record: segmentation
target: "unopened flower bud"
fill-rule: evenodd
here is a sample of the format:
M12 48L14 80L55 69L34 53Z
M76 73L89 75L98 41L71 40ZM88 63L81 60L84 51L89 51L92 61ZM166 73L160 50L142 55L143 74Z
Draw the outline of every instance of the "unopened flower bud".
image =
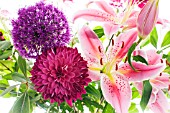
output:
M138 16L137 23L138 34L140 38L144 38L143 39L147 37L150 33L154 27L157 21L158 17L158 6L159 0L149 0L146 5L145 5L141 11Z

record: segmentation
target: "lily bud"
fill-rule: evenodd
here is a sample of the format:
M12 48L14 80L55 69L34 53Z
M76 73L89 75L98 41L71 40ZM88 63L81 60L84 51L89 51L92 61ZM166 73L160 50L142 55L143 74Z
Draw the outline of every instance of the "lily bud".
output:
M138 16L137 22L137 26L138 32L139 37L143 39L147 37L154 27L157 21L158 17L158 6L159 0L149 0L144 7L143 7Z

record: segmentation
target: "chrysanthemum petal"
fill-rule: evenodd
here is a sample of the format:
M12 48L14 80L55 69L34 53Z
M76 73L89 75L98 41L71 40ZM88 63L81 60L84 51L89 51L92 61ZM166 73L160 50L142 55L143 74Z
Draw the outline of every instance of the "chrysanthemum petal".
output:
M67 47L57 47L55 48L54 48L44 52L37 58L35 63L31 71L32 76L31 79L32 83L35 85L35 89L42 94L42 95L45 100L48 99L53 103L54 102L58 102L58 105L65 101L67 102L69 106L72 106L72 102L78 100L76 99L81 99L81 95L86 93L84 86L87 86L90 81L91 83L91 79L89 77L88 73L87 62L81 57L76 48L75 49Z

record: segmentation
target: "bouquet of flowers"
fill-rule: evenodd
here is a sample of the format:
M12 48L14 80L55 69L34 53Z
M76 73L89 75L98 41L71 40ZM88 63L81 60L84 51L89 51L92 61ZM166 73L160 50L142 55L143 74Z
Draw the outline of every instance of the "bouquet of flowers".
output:
M159 0L110 0L106 1L102 0L89 1L84 5L85 7L73 12L69 11L77 5L76 0L66 0L60 1L62 6L55 5L55 0L52 2L45 0L19 9L17 18L11 18L8 10L0 10L0 20L1 24L0 29L0 96L6 98L13 97L17 97L12 108L8 111L11 113L32 113L36 107L40 107L48 113L81 113L85 112L98 113L138 113L141 111L151 111L154 113L170 113L170 107L170 33L169 20L159 17ZM66 14L71 13L70 16Z

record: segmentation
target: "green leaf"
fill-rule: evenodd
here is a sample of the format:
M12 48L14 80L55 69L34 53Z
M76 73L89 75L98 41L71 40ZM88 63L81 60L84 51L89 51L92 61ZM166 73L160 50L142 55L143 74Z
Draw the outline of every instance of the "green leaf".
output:
M103 109L103 106L98 103L97 102L92 100L88 97L84 97L83 100L83 101L87 101L90 105L92 105L97 108Z
M115 113L115 111L112 106L108 103L106 102L105 106L102 113Z
M141 62L146 64L147 66L148 64L148 62L144 59L146 58L141 57L143 56L137 55L135 56L133 56L133 60Z
M3 79L10 80L12 80L12 74L10 72L9 74L5 74L3 77Z
M149 44L150 42L150 38L148 36L143 42L143 44L142 42L140 48L142 48Z
M12 71L13 70L14 62L11 60L0 60L0 70L6 70L10 69Z
M7 94L3 95L3 98L10 98L11 96L11 92L9 93L5 93ZM0 94L4 92L3 91L6 89L2 90L0 90Z
M0 79L0 87L8 87L9 85L8 81L6 79L2 79L1 81Z
M12 50L7 50L4 52L3 53L1 56L0 54L0 60L6 59L7 58L12 54Z
M147 81L143 81L143 85L142 96L140 103L140 105L143 111L144 111L149 101L152 91L152 87L149 81L150 80L145 80Z
M76 101L76 105L79 111L80 110L82 113L84 111L82 101L78 100Z
M66 109L67 111L68 109L69 113L74 110L71 108L70 107L66 102L64 102L60 104L60 108L62 112L63 113L65 113Z
M31 99L31 102L35 102L41 99L41 95L37 95L37 96Z
M165 36L161 45L161 47L163 47L170 44L170 31L168 31Z
M135 49L137 45L136 41L135 44L134 42L130 48L129 48L127 56L129 65L130 65L133 70L135 70L135 69L132 64L131 61L131 55L132 53Z
M132 89L132 99L136 98L140 96L138 91L134 86Z
M33 111L34 105L34 103L30 102L30 113L34 112Z
M100 38L104 35L104 31L102 27L100 26L98 26L94 28L93 31L97 34L98 38Z
M22 74L15 72L13 74L12 72L12 77L14 81L22 82L26 82L26 79L23 74Z
M23 59L20 55L18 58L18 65L25 77L27 77L27 72L25 71L27 71L26 67L26 63L25 59Z
M101 98L101 94L100 94L99 90L95 89L95 87L89 84L85 89L86 89L87 93L88 93L100 99Z
M156 26L152 31L150 35L150 41L152 45L156 48L157 48L158 36L156 28Z
M164 72L169 73L170 75L170 67L166 67L164 70Z
M85 104L89 109L92 113L94 112L94 109L92 105L91 107L91 105L87 100L83 100L83 101Z
M0 50L4 50L8 49L11 45L10 41L0 41Z
M22 94L15 102L9 113L30 113L30 103L29 94L28 96L27 92L26 92Z
M3 96L12 90L18 85L20 84L18 84L16 85L11 86L4 90L5 91L1 93L0 96L0 97Z
M136 104L135 103L131 103L131 105L128 111L128 113L139 113L138 109L136 108Z

